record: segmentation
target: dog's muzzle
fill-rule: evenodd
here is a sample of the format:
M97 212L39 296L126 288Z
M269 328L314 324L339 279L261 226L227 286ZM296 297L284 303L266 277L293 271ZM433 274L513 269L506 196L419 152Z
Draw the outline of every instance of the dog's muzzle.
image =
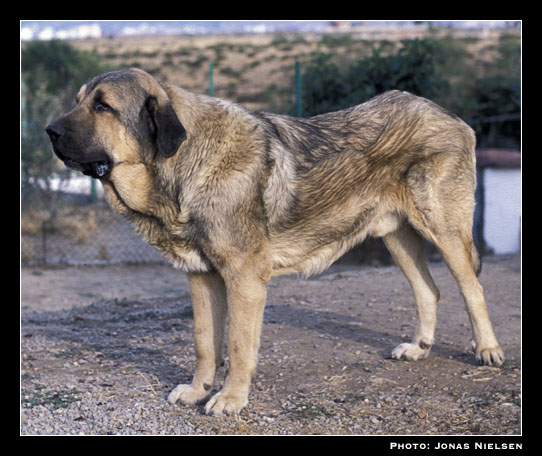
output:
M97 179L105 177L110 171L112 166L111 162L105 153L99 151L93 154L89 154L89 159L72 158L67 152L64 144L66 132L62 126L56 123L52 123L46 127L46 131L51 141L55 153L58 157L68 168L76 170Z

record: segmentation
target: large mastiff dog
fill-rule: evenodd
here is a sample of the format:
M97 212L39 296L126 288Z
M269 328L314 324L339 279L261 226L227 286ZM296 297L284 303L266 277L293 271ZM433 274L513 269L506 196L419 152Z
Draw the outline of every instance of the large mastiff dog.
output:
M460 119L430 101L404 92L391 91L350 109L305 119L247 111L238 105L157 82L152 76L138 69L126 69L95 76L78 91L76 107L47 127L56 154L67 166L101 180L108 200L115 210L130 217L139 233L178 268L188 273L194 310L197 365L192 384L176 386L168 400L191 404L206 402L206 413L237 413L247 404L251 377L256 367L267 285L272 276L295 272L309 275L322 271L352 247L368 236L382 237L391 254L411 284L417 305L419 321L412 343L402 343L392 351L393 358L411 360L426 358L433 343L439 294L424 261L424 240L430 240L439 250L461 289L472 326L476 359L486 365L502 365L504 357L489 320L482 288L477 279L480 263L472 238L475 180L475 138L471 129ZM210 398L216 369L222 364L226 314L230 318L227 332L229 371L223 389Z

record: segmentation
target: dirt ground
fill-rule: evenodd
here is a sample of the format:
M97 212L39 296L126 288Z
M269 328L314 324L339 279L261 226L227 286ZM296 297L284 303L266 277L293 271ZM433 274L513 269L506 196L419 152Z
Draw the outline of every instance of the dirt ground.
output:
M273 278L269 286L258 369L253 381L249 404L238 417L206 417L202 406L190 407L168 404L166 395L179 383L190 383L195 361L192 339L193 322L186 276L167 265L46 268L23 268L21 274L21 434L225 434L278 435L285 434L380 435L521 435L521 276L519 255L485 256L481 279L496 335L508 358L502 368L478 366L470 349L471 329L459 290L444 263L432 262L429 267L441 293L435 346L427 359L415 363L390 359L392 348L412 337L417 320L410 285L395 266L360 266L336 265L322 275L307 280L293 276ZM218 373L215 391L224 383L228 359Z

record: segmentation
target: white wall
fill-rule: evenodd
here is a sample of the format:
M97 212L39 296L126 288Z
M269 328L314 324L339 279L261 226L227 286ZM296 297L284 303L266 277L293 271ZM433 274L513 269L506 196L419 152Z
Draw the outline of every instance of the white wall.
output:
M488 167L484 169L484 238L488 248L492 248L495 254L508 253L515 253L520 251L521 196L521 169L505 169Z
M63 191L69 193L81 193L85 194L90 195L91 189L91 184L92 178L87 176L81 175L75 175L68 180L61 181L60 179L56 178L51 179L51 189L55 191ZM103 186L100 181L96 181L96 192L98 197L102 197L104 193Z

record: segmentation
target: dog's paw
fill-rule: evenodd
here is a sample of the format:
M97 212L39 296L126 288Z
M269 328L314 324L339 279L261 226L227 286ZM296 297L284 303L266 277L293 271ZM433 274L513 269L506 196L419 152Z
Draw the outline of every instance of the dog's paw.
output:
M503 350L499 346L491 347L483 347L478 348L476 343L472 340L472 347L475 354L476 359L479 364L483 365L500 367L504 363L505 357Z
M407 343L403 343L392 350L391 357L399 360L401 359L410 361L414 361L426 358L430 351L431 346L424 344L424 348L421 347L420 344Z
M191 385L187 384L179 384L168 396L168 402L173 404L179 401L185 405L192 405L204 402L207 398L209 396L209 392L204 390L202 391L195 388Z
M211 414L216 416L220 416L224 413L231 415L238 414L247 405L248 401L247 397L244 395L236 395L225 393L221 391L214 395L206 404L205 409L206 414Z

